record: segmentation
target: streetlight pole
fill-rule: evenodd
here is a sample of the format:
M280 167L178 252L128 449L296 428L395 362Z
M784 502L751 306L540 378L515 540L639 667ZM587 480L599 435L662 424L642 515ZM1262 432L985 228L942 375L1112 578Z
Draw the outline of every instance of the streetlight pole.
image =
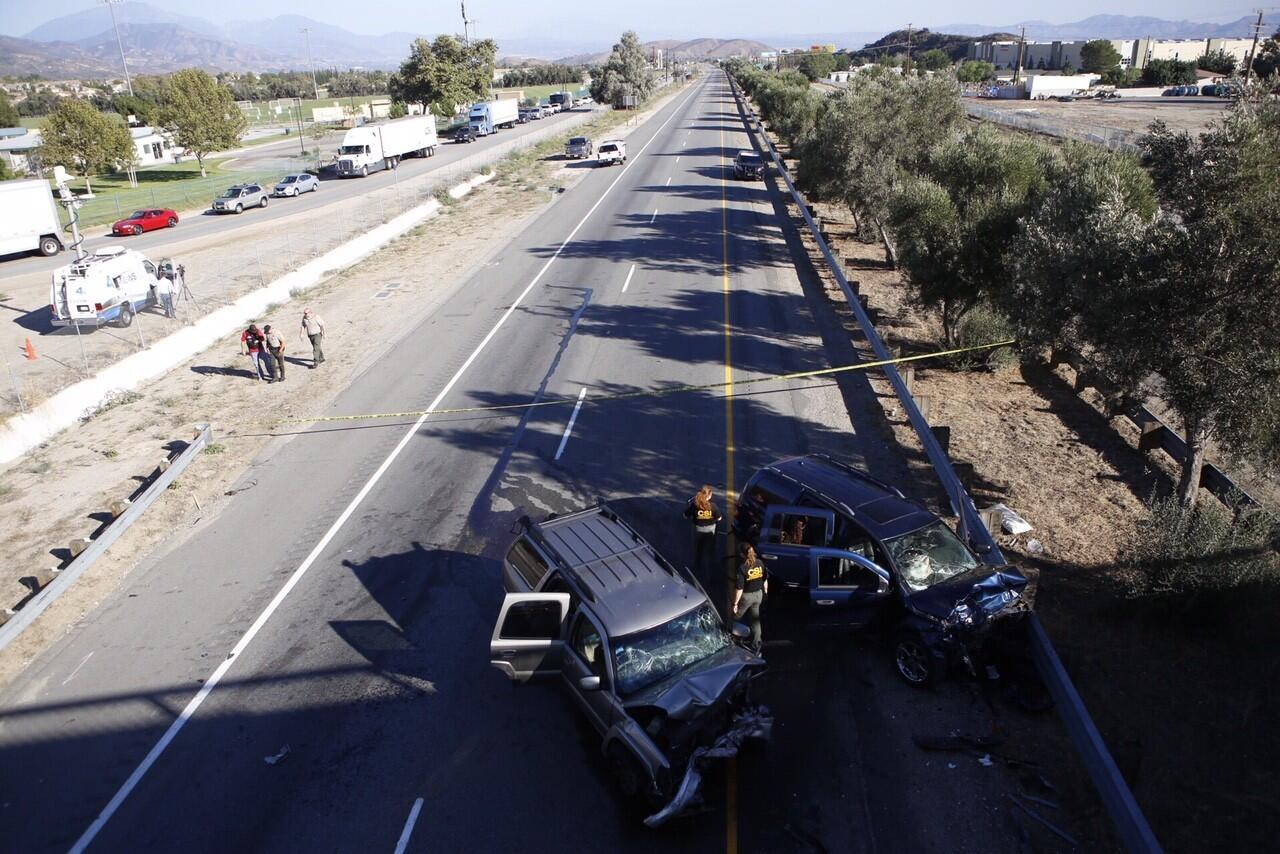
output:
M124 73L128 94L132 97L134 94L129 73L121 36L114 11L114 6L124 0L102 0L107 5L112 20L113 28L116 38Z
M310 27L304 27L300 29L305 35L307 59L313 83L314 98L318 101L319 97L314 66L312 59L309 36Z

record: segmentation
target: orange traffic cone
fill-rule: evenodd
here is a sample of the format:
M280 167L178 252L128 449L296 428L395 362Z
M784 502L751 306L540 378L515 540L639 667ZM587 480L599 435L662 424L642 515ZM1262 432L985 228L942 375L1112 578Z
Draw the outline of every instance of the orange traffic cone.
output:
M39 358L32 343L28 337L27 337L24 344L25 358L31 362Z

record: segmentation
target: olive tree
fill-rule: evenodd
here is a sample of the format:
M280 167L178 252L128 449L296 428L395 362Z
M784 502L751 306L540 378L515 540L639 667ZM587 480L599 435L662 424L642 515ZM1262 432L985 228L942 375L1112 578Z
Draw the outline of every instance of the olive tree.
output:
M136 162L136 152L129 130L123 123L99 111L85 100L66 98L61 100L48 117L42 132L42 143L39 149L40 162L47 170L60 165L85 177L86 188L91 190L90 177L113 169L119 169Z

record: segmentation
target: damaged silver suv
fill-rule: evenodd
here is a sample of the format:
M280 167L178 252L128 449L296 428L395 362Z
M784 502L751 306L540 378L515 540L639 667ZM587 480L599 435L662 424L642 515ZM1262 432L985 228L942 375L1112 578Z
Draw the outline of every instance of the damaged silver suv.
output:
M677 570L608 507L600 506L536 523L522 518L520 535L502 563L506 594L490 644L491 663L515 683L546 677L563 684L602 739L602 752L625 795L643 798L654 811L644 822L652 828L699 805L702 774L710 762L734 756L745 739L769 737L772 722L767 709L750 703L751 681L764 671L765 662L737 643L748 632L739 624L730 631L692 573Z

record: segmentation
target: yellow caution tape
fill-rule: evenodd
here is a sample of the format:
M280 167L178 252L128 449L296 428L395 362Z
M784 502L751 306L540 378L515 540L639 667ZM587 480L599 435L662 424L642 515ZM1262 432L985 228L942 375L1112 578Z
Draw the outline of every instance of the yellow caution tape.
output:
M1015 345L1015 338L999 342L842 366L745 379L736 379L732 382L719 382L595 396L562 398L524 403L379 413L370 413L276 420L262 423L273 425L298 424L418 417L425 415L444 415L524 410L542 407L572 405L579 402L588 403L661 396L722 388L731 385L735 387L752 384L810 378L939 358Z

